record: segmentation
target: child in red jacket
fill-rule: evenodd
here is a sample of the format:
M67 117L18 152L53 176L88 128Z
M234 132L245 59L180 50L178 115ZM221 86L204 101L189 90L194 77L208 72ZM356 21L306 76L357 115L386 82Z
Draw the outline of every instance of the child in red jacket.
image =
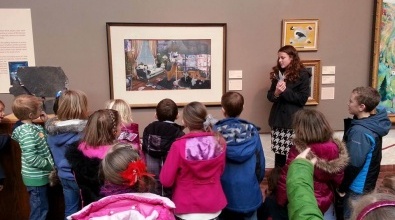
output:
M333 131L325 117L321 112L309 109L298 110L294 117L293 124L294 131L295 129L294 145L290 150L286 164L282 169L280 178L278 183L278 187L276 197L277 203L282 206L286 206L287 202L286 185L286 177L289 165L299 153L309 147L311 148L311 152L309 154L309 158L313 157L317 157L317 163L314 169L314 190L318 205L324 215L324 219L335 219L333 213L334 193L334 189L339 186L342 180L345 168L348 162L348 156L346 148L342 142L333 137Z

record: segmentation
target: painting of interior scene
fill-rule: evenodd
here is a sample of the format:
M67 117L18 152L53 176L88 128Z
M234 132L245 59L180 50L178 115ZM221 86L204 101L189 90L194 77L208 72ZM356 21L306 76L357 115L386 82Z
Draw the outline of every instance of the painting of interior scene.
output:
M126 79L126 91L157 90L171 90L194 89L211 89L211 40L207 39L181 40L148 40L124 39Z

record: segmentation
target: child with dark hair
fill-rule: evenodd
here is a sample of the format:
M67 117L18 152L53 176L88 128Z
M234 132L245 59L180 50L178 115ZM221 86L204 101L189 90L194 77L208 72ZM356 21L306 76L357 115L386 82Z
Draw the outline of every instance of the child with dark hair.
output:
M121 121L117 111L109 109L105 109L103 110L99 110L90 115L85 128L82 133L82 137L80 142L75 142L69 146L66 152L66 157L72 168L81 193L82 206L85 206L101 198L100 189L103 183L99 178L99 169L102 159L106 156L107 152L113 145L117 143L117 138L119 135L121 127Z
M154 188L155 182L151 174L147 172L145 164L141 159L137 151L129 143L118 143L112 147L102 161L100 173L104 178L105 183L101 188L101 193L104 198L92 203L79 212L69 217L69 219L89 219L93 218L114 219L147 219L170 220L174 219L173 210L175 206L169 199L161 196L149 193L152 188Z
M265 193L266 196L263 204L258 211L258 219L264 220L271 219L287 219L287 213L281 212L276 211L282 208L277 204L276 199L277 187L278 181L280 177L282 167L274 167L270 172L267 178L267 185L268 187Z
M156 117L158 120L151 123L144 129L143 136L143 142L142 147L145 155L145 159L147 163L147 167L148 171L154 174L157 182L157 194L171 198L171 190L163 188L163 187L159 180L159 175L162 167L166 159L167 154L170 149L172 143L178 138L184 135L183 127L174 122L178 117L178 108L176 104L173 100L169 99L162 99L158 104L156 108Z
M42 108L42 101L41 99L31 95L20 95L15 98L12 106L12 110L14 114L23 124L14 129L12 134L12 138L19 143L21 150L21 159L22 167L21 171L23 181L27 188L30 198L30 220L37 219L45 220L47 215L49 206L47 192L48 194L49 174L54 168L54 163L46 139L47 134L42 126L33 123L33 119L41 118L44 122L48 118Z
M227 199L228 204L221 214L219 219L250 220L257 220L257 210L262 205L263 199L260 184L264 177L265 169L265 159L262 145L259 133L259 128L253 124L238 117L242 112L244 104L244 98L240 93L234 92L226 92L221 99L222 112L226 118L217 122L214 126L214 130L220 132L226 141L227 146L226 155L226 162L224 174L221 177L221 183Z

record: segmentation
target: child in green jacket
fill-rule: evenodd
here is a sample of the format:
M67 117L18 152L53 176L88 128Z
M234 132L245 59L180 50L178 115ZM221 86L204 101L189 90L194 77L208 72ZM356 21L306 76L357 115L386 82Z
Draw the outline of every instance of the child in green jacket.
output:
M11 137L19 143L21 149L22 177L23 181L27 188L30 198L30 220L45 220L48 212L48 199L47 194L49 179L49 174L54 168L54 162L50 153L48 145L46 141L46 134L42 126L34 124L33 120L40 117L42 120L46 120L46 114L42 110L42 101L37 97L30 95L20 95L13 101L12 110L14 114L23 124L17 127L13 132Z
M288 200L288 215L290 220L303 220L307 219L312 220L323 220L323 215L319 208L314 194L313 181L313 176L314 164L318 161L315 157L311 161L306 159L307 155L311 148L307 148L303 152L299 154L289 167L286 184Z

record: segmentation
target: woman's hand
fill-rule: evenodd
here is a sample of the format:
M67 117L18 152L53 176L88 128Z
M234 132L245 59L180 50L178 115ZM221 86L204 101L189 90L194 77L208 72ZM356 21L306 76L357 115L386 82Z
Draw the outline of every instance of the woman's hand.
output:
M274 95L278 97L280 94L284 92L286 88L286 84L285 82L281 80L280 82L279 80L276 86L276 91L275 89Z

